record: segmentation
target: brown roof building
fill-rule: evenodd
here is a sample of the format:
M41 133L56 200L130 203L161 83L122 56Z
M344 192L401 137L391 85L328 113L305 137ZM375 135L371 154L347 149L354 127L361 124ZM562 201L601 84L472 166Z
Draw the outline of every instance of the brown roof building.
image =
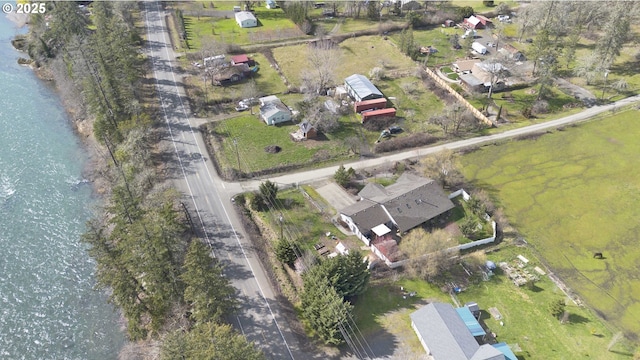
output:
M376 183L368 183L359 193L360 201L340 211L342 220L349 225L350 229L368 245L377 237L371 230L382 223L390 228L395 228L397 232L404 233L452 209L454 205L443 190L434 180L404 173L394 184L384 187Z

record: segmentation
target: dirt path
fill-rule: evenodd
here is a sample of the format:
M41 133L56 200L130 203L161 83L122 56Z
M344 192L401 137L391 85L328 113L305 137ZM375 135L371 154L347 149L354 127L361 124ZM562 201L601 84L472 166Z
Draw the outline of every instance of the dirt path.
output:
M573 84L566 80L561 78L555 78L554 83L562 92L575 98L583 102L585 106L590 107L596 105L597 99L591 92L577 85Z

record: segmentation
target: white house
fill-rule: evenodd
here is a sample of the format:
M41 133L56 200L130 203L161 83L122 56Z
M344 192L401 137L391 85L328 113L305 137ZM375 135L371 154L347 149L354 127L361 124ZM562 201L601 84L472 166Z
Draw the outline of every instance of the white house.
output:
M284 105L277 97L272 95L265 97L259 99L261 104L260 111L260 116L263 121L268 125L274 125L285 122L290 121L292 116L292 113L287 106Z
M257 20L253 13L246 11L241 11L236 13L235 12L235 17L236 21L241 28L245 28L256 27L257 25Z

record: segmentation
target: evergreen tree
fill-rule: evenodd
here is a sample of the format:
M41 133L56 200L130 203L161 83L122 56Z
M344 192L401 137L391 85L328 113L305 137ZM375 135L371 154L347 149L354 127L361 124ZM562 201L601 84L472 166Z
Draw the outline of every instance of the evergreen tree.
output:
M230 325L222 325L211 322L206 322L195 326L190 332L183 332L179 330L169 335L163 343L161 350L160 359L165 360L260 360L265 359L264 355L258 350L243 336L235 332Z
M347 322L353 307L347 303L342 298L323 276L318 276L319 272L309 272L303 277L304 289L301 295L301 305L303 317L308 321L310 326L324 343L334 345L338 345L344 342L342 331L344 331L343 325Z
M260 184L259 189L260 192L263 197L264 200L271 206L275 204L275 201L277 196L278 190L278 186L274 183L269 180L266 181Z
M192 318L198 323L215 322L219 321L223 315L233 312L237 304L234 296L235 290L231 285L228 279L224 277L222 268L216 259L210 256L210 249L203 243L197 239L192 241L185 258L184 269L184 273L180 276L186 285L184 293L184 299L192 308Z
M295 244L281 238L276 244L275 248L275 252L277 259L283 263L288 265L291 267L293 266L298 256L296 252Z

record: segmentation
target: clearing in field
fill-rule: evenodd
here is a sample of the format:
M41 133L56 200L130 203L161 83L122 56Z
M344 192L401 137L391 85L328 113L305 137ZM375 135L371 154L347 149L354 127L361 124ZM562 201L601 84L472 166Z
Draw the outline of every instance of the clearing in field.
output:
M384 67L390 71L402 71L415 69L416 65L410 58L400 53L390 40L385 40L379 36L364 36L360 37L347 39L339 44L341 51L340 64L335 72L336 81L341 84L347 76L357 73L368 76L369 71L375 67ZM289 82L295 86L300 86L303 71L309 70L308 57L309 46L305 44L273 49L273 53L282 71Z
M640 143L636 140L640 127L637 110L626 110L607 118L535 138L494 146L487 146L460 159L464 175L479 187L488 189L505 209L511 221L561 278L604 318L620 328L629 336L636 339L640 331L640 285L639 274L640 252L637 245L640 229L638 225L640 194ZM592 258L595 252L602 252L605 258L600 260Z

